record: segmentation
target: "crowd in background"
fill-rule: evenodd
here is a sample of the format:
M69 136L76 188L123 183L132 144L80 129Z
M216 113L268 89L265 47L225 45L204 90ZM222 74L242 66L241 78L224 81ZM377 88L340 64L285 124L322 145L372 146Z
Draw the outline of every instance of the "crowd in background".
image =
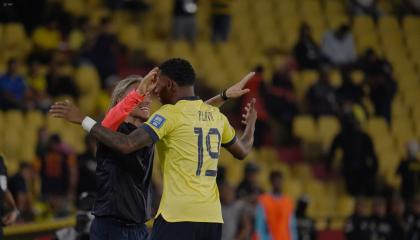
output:
M371 137L361 127L361 118L369 117L363 100L366 96L373 104L375 116L383 117L388 123L392 123L391 106L398 87L393 75L392 65L372 49L368 49L360 56L356 55L355 45L350 25L345 24L325 32L320 45L315 41L309 25L304 22L300 28L298 40L291 51L291 59L276 68L268 80L263 66L256 66L254 78L248 83L251 93L241 100L244 104L252 97L257 98L258 119L256 124L255 147L259 148L268 145L283 147L299 146L299 141L292 133L293 120L298 114L306 113L318 118L322 116L335 116L340 119L342 127L322 159L329 173L335 153L339 148L343 151L340 171L349 194L355 196L376 197L369 212L366 198L357 198L354 214L348 219L344 229L348 239L420 239L420 200L416 194L420 194L420 162L418 158L419 146L415 140L407 144L407 155L396 170L402 181L400 189L389 189L378 181L378 162ZM1 15L1 21L20 21L25 25L28 36L32 36L34 47L25 59L8 58L5 72L0 75L0 110L20 109L25 110L36 109L47 111L54 98L64 95L76 99L81 95L74 79L68 73L68 68L89 64L95 67L100 77L102 89L109 93L117 80L131 74L143 74L157 63L142 52L129 49L118 41L111 17L102 18L98 25L93 25L84 17L75 17L64 11L59 4L48 4L44 1L34 1L38 10L36 16L46 16L42 20L18 6L15 11ZM60 137L41 128L38 135L37 158L33 164L22 163L17 173L9 178L9 187L17 202L22 222L33 221L40 218L68 216L73 210L72 206L82 192L95 192L96 144L93 138L86 138L87 151L78 156ZM255 233L262 238L271 234L281 240L285 231L299 235L299 239L316 239L315 221L307 216L306 209L311 200L303 195L296 203L286 196L279 201L279 196L283 196L281 172L273 171L270 175L271 189L265 194L257 180L258 166L248 163L244 170L244 179L237 187L225 180L222 169L218 177L224 219L223 239L247 239ZM184 39L194 43L197 37L196 20L199 3L194 0L174 0L172 39ZM211 19L211 40L216 43L228 40L232 18L226 10L231 2L218 0L222 4L214 7ZM292 79L292 73L309 69L319 72L317 81L308 88L303 102L299 102ZM349 12L355 15L371 15L374 19L383 13L376 7L377 1L347 0ZM400 14L420 14L419 0L402 0L394 2ZM108 0L109 9L126 8L147 11L148 5L146 1L132 1L133 6L126 6L127 2ZM333 86L328 73L333 69L339 69L343 83L338 87ZM365 77L361 83L355 83L351 77L351 71L356 69L362 71ZM285 228L276 232L272 226L279 224ZM287 214L276 215L277 209L287 210ZM19 67L25 64L26 74L22 75ZM273 120L279 126L277 131L272 131ZM38 197L48 204L36 204ZM362 114L354 114L354 108L361 109ZM40 179L40 186L35 185L35 179ZM238 104L237 111L242 110L243 104ZM98 108L98 115L103 114L103 109Z

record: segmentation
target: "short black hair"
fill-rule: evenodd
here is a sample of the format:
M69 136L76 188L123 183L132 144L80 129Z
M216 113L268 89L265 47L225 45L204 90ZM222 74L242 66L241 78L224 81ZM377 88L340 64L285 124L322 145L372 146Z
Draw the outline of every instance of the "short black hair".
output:
M283 179L283 177L282 172L275 170L273 171L271 171L269 178L272 183L275 179L279 178L282 179Z
M195 81L195 72L191 64L186 60L179 58L174 58L167 60L161 64L159 68L160 68L161 74L162 74L168 77L172 80L176 82L179 86L190 86L194 85Z

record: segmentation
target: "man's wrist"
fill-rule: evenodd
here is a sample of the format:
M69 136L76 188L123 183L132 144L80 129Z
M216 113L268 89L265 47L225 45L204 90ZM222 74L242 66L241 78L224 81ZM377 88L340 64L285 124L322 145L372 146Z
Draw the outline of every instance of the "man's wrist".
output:
M226 88L223 92L222 90L222 94L221 92L220 95L223 101L227 101L229 99L226 94L227 90Z
M97 122L91 118L87 116L83 119L83 120L81 124L84 130L88 132L90 132L93 127Z

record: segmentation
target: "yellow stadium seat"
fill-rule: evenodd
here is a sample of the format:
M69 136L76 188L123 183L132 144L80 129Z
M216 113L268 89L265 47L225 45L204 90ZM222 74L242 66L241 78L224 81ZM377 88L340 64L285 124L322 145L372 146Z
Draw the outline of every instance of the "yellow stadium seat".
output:
M406 34L409 33L409 34L414 33L419 33L420 31L420 27L419 29L420 23L420 17L412 15L408 15L403 18L403 28Z
M302 1L301 4L301 14L302 16L309 15L317 15L321 16L322 15L321 4L319 0L312 0L310 1Z
M120 42L124 44L131 49L140 49L143 45L143 38L140 29L139 25L135 24L130 24L125 26L120 30L120 31L118 35Z
M7 58L12 57L23 58L28 51L29 51L31 46L30 42L27 37L24 27L21 23L9 23L4 26L3 39L3 46L2 46L5 51L3 54L8 55Z
M342 1L325 1L325 11L327 15L346 15L346 9Z
M400 160L400 157L398 153L394 151L384 151L383 153L379 154L378 153L379 161L379 174L384 175L385 175L389 172L393 172L391 173L395 174L397 168Z
M387 134L389 131L389 129L386 122L383 118L379 117L372 117L374 118L370 118L367 123L367 130L370 134L375 135L380 135Z
M284 181L284 190L286 194L294 199L297 199L302 194L303 190L302 183L297 179L288 179Z
M304 140L315 140L317 136L316 126L314 120L311 116L301 115L302 116L298 116L294 119L293 126L293 131L294 135L303 139Z
M164 42L158 41L151 41L153 42L149 42L146 47L146 52L150 58L151 57L154 60L160 62L165 59L166 59L168 55L168 51L167 46Z
M318 133L322 141L324 148L328 147L333 139L338 133L340 129L340 125L338 120L336 117L330 116L323 116L318 119Z
M7 111L5 114L5 124L6 128L15 129L22 128L24 125L24 119L23 114L21 111L17 110L10 110L12 111Z
M338 87L340 87L342 83L342 79L340 71L336 70L332 70L329 75L330 79L332 85L337 88Z
M312 171L309 165L307 164L298 164L291 166L291 169L293 177L300 180L304 182L311 181L312 181L313 177Z
M368 33L368 35L370 35L376 30L375 25L372 18L369 16L357 16L354 18L353 29L356 33Z
M400 31L400 26L396 17L391 15L384 15L386 16L381 16L378 20L378 27L379 31L384 32L388 32L399 33Z
M63 5L64 9L73 15L77 16L81 16L85 14L87 10L84 1L80 0L64 0L63 3Z
M354 205L355 203L353 198L348 196L342 196L337 199L337 205L335 209L336 209L336 214L338 217L345 218L351 215L354 209Z
M25 122L25 126L27 126L29 128L37 129L42 126L45 122L45 117L43 113L39 111L33 110L31 111L29 111L26 115Z
M318 80L319 76L318 72L309 70L302 71L304 72L299 73L299 77L293 79L294 86L296 87L296 92L299 98L302 99L303 99L304 96L309 87L315 83Z
M335 29L342 25L343 24L349 24L350 22L350 20L348 16L346 15L327 15L327 20L328 24L331 29Z

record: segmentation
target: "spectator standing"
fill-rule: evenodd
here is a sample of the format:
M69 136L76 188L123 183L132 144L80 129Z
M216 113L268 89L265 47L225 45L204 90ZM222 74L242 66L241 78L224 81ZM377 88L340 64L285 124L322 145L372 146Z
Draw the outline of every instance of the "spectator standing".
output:
M351 77L351 72L348 70L343 69L341 72L342 80L342 85L336 89L336 96L337 100L340 105L341 106L349 104L354 104L363 105L364 90L363 90L362 86L358 85L354 83Z
M66 95L75 98L79 97L79 91L73 79L65 70L67 66L66 60L64 55L60 53L56 53L52 60L51 59L49 71L46 76L47 86L47 91L48 95L54 98L59 96Z
M397 175L401 176L401 188L400 186L402 196L406 202L410 201L414 197L420 193L420 161L417 156L419 149L419 145L414 139L407 144L407 154L406 159L402 160L397 170Z
M293 49L294 56L298 63L300 69L320 69L324 64L328 60L324 56L321 49L318 45L313 38L311 29L309 25L304 22L300 27L299 38Z
M324 70L319 71L319 78L308 90L306 94L306 99L309 112L316 118L320 116L327 115L334 115L337 111L337 104L335 96L335 88L331 85L328 73Z
M312 218L308 217L306 211L309 204L309 199L305 196L303 196L298 199L295 213L296 217L297 225L297 230L298 236L297 240L315 240L317 239L317 235L315 222Z
M30 107L40 109L46 111L51 104L51 100L47 93L47 83L44 72L43 74L39 62L33 61L35 62L30 63L28 76L27 80L29 91L29 96L33 106Z
M228 40L229 34L231 27L231 7L233 0L211 0L212 22L212 39L213 43L221 42L225 42Z
M284 194L282 190L282 173L274 170L270 175L270 181L272 188L272 192L260 195L259 200L259 204L256 210L256 218L255 222L256 226L256 233L260 240L291 240L297 238L297 234L296 221L294 213L294 207L293 200Z
M241 109L245 109L244 108L254 97L256 100L255 106L257 113L258 111L258 116L255 127L254 142L254 147L257 148L261 147L265 142L266 137L269 130L269 116L264 99L266 92L266 88L263 77L264 72L264 68L260 65L255 68L255 74L247 83L244 88L246 89L250 89L250 92L243 96L241 102Z
M76 195L77 177L77 163L76 158L64 145L58 135L51 135L48 141L46 152L37 157L37 169L39 170L41 178L41 192L43 196L51 206L53 212L57 214L58 217L67 215L69 213L67 208L70 201L74 199Z
M392 68L388 61L384 59L380 59L372 49L368 49L365 53L363 59L362 58L363 69L366 79L366 81L370 89L370 98L374 105L375 111L375 115L380 116L386 119L390 124L391 120L391 111L392 101L396 93L397 89L397 85L392 75Z
M357 198L355 204L355 208L353 213L347 220L345 224L344 230L346 238L346 240L371 240L371 233L369 225L369 220L367 208L366 200L362 198Z
M373 195L376 187L376 178L378 167L378 163L372 140L369 135L362 130L359 123L356 119L353 114L345 114L342 119L341 123L342 127L340 132L335 137L331 145L327 158L327 169L331 169L331 165L337 150L342 149L341 173L344 178L346 183L347 190L352 196L367 195Z
M222 240L250 240L251 233L252 227L251 219L245 210L246 205L244 201L236 199L234 189L229 183L225 183L220 186L220 195L222 207L222 212L224 223L222 229Z
M420 15L420 0L404 0L400 1L400 2L402 10L403 13L405 14Z
M6 72L0 76L0 109L6 110L11 109L17 109L24 108L25 103L26 87L24 79L18 72L19 64L17 60L12 58L8 60Z
M370 239L379 240L394 240L392 237L392 227L391 222L389 217L387 217L387 208L385 199L379 197L374 200L372 207L373 211L372 215L370 219L371 237Z
M196 16L198 8L197 0L174 0L173 24L172 31L172 36L174 40L187 40L191 43L195 42L196 36Z
M244 175L243 179L238 186L236 190L236 196L238 199L242 199L250 195L254 190L254 189L258 189L261 194L261 189L259 186L258 180L259 172L259 167L255 164L250 162L245 165L244 171Z
M24 162L20 164L19 171L9 179L8 183L8 187L12 195L16 202L17 209L21 212L21 221L33 221L34 217L34 213L32 207L32 201L30 192L27 185L28 182L34 182L34 172L32 166L28 163Z
M340 67L351 66L356 60L356 53L354 40L349 25L344 24L334 31L330 30L325 33L322 40L321 47L324 54L329 60L329 62L335 66Z
M377 5L377 0L347 0L347 3L350 14L354 16L361 15L366 15L374 17L375 19L380 16L380 11Z

